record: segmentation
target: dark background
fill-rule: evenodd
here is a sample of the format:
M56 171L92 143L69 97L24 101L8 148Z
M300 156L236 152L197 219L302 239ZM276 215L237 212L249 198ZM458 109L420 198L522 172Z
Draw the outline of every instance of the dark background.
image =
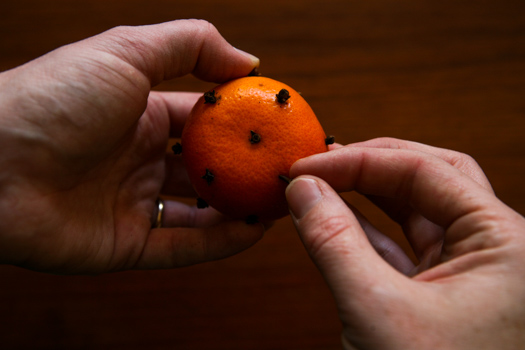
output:
M0 6L0 72L22 64L57 47L91 36L115 26L150 24L180 18L203 18L213 23L231 44L260 57L262 74L285 82L301 92L317 114L327 133L335 135L338 142L347 143L383 136L398 137L465 152L476 158L491 181L498 196L521 214L525 214L525 144L525 1L465 0L415 1L395 0L347 1L318 0L300 1L123 0L4 0ZM279 221L256 246L230 259L176 270L127 272L87 277L70 277L47 275L7 266L0 267L0 349L340 349L340 326L329 290L302 247L289 217ZM403 243L399 229L357 194L346 194L346 198L360 208L380 228ZM163 83L158 89L203 91L211 85L186 77L176 81Z

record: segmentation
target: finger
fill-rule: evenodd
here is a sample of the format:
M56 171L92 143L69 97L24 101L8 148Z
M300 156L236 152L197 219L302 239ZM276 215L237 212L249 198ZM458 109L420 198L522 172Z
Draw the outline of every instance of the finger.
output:
M334 143L332 144L331 144L328 146L329 150L334 150L345 146L339 143Z
M256 57L236 49L226 41L211 23L201 20L179 20L160 24L134 27L123 26L112 29L93 38L87 42L91 43L99 49L105 50L136 68L148 78L152 86L166 80L192 73L197 77L206 81L221 82L234 78L248 75L253 69L259 65L259 61Z
M473 158L466 154L446 149L431 146L416 142L392 138L378 138L358 143L351 144L347 146L354 147L389 148L390 149L402 149L418 151L430 154L440 158L444 160L458 169L470 177L488 190L492 191L492 188L482 169Z
M485 189L465 174L440 158L417 151L398 149L377 149L357 147L344 147L320 155L316 155L297 161L291 168L290 175L294 177L304 174L309 174L320 177L329 183L335 190L340 192L354 190L366 195L371 195L401 199L432 222L446 228L459 218L475 211L485 204L490 206L493 201L493 194Z
M411 245L416 256L420 260L430 255L435 251L441 248L442 241L444 234L443 228L414 213L412 208L404 203L400 203L399 199L374 196L368 196L369 199L402 226L408 240ZM360 147L383 148L412 150L427 153L442 159L473 179L483 187L489 191L493 192L492 188L483 171L475 160L471 157L462 153L445 149L430 146L415 142L391 138L379 138L367 141L350 145L352 147ZM425 232L424 236L420 232Z
M427 220L416 213L414 213L413 208L404 201L397 198L387 198L380 196L370 196L366 196L390 217L402 226L408 241L411 245L415 254L418 259L422 259L431 252L440 248L444 233L443 228ZM391 138L379 138L349 145L346 147L358 147L379 148L412 150L427 153L442 159L473 179L486 189L492 192L491 185L476 161L471 157L462 153L430 146L415 142ZM424 236L419 233L425 232Z
M405 201L395 198L387 198L380 196L372 196L368 195L367 198L386 213L390 218L399 223L417 259L421 261L423 259L435 250L440 249L444 235L444 229L440 226L430 221L423 217L417 212Z
M195 205L189 205L175 200L165 199L164 202L164 212L162 218L162 227L168 228L171 227L209 227L220 223L226 221L225 217L214 209L209 207L207 208L199 208Z
M158 92L152 91L148 98L148 105L144 114L148 119L166 120L170 120L170 137L180 137L185 121L195 102L201 95L200 93L182 92ZM174 196L182 196L187 197L196 195L190 182L186 172L180 155L176 155L172 152L168 152L165 157L165 179L161 193L165 195Z
M305 247L311 257L323 275L331 289L338 304L342 309L359 307L363 296L369 293L369 287L380 282L387 286L392 285L389 281L394 278L393 269L380 258L371 245L357 219L335 191L325 182L320 179L309 176L303 176L293 180L286 190L286 194L293 220Z
M166 166L165 169L166 174L162 189L161 190L161 194L169 196L190 197L198 197L192 186L184 167L181 156L167 153L165 157Z
M186 266L227 257L245 250L262 238L265 229L262 224L251 225L238 221L229 221L207 228L163 228L151 230L141 256L134 268L141 269L163 269Z
M202 94L189 92L160 92L152 91L149 96L147 109L144 115L151 119L166 120L170 120L170 137L180 137L185 121L193 106L198 99ZM180 155L175 155L171 152L168 152L165 159L166 163L166 174L161 193L165 195L174 196L184 196L182 197L196 196L195 192L189 180Z
M373 225L367 219L359 210L347 202L343 200L353 213L361 226L371 244L377 253L388 263L403 274L407 275L414 270L414 264L400 246L387 236L381 232Z
M170 126L169 137L174 138L180 138L184 125L189 114L202 93L188 92L161 92L151 91L148 101L148 114L155 118L167 118L170 122Z

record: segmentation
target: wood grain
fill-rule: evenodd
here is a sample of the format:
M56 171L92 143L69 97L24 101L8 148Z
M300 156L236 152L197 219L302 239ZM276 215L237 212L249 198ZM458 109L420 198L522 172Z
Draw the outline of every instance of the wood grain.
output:
M204 18L213 23L232 44L261 58L263 74L285 82L301 92L316 112L327 132L335 135L338 142L347 143L383 136L399 137L472 154L484 169L500 198L520 213L525 214L525 34L525 2L500 0L376 1L311 0L303 1L169 0L75 0L5 0L0 9L0 71L12 68L58 47L98 33L118 25L144 25L182 18ZM288 217L278 222L254 248L228 259L177 270L126 272L92 277L82 276L67 277L47 275L7 266L0 267L0 345L5 349L340 349L340 327L332 296L302 246ZM358 195L348 193L347 198L364 212L376 225L409 249L396 226ZM156 89L204 91L209 85L189 77L163 83Z

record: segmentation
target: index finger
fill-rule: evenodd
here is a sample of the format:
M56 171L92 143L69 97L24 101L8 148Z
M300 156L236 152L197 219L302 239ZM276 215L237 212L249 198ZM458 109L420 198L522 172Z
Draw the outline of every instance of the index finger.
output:
M383 137L347 145L351 147L355 146L360 147L385 148L398 149L404 149L424 152L441 158L472 178L473 179L488 190L492 191L492 188L483 171L478 164L473 158L466 154L450 150L423 144L421 143L393 138L387 137Z
M320 177L330 184L336 191L341 192L355 190L362 194L404 199L416 210L429 220L445 228L449 227L454 221L463 216L492 204L495 198L492 193L483 187L471 178L441 158L425 153L413 150L360 147L353 146L340 148L327 153L316 155L297 161L291 168L290 175L294 177L307 174Z
M197 101L202 95L202 93L190 92L162 92L152 91L149 96L147 113L155 113L156 117L168 118L170 121L170 129L169 136L172 138L179 138L181 134L187 118L191 110Z

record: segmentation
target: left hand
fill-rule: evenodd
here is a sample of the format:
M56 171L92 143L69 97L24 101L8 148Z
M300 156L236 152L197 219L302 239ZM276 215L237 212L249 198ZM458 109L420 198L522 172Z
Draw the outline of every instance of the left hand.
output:
M25 65L0 74L0 198L0 262L56 273L94 273L139 268L171 268L226 257L247 248L260 239L264 231L264 226L226 220L213 209L199 210L174 201L167 201L162 229L151 229L158 194L189 195L192 191L179 160L165 152L169 138L180 136L185 119L200 94L152 92L151 88L162 81L191 73L206 81L221 82L249 74L258 64L258 59L234 48L224 40L212 25L204 21L187 20L142 27L119 27L83 41L60 48Z

